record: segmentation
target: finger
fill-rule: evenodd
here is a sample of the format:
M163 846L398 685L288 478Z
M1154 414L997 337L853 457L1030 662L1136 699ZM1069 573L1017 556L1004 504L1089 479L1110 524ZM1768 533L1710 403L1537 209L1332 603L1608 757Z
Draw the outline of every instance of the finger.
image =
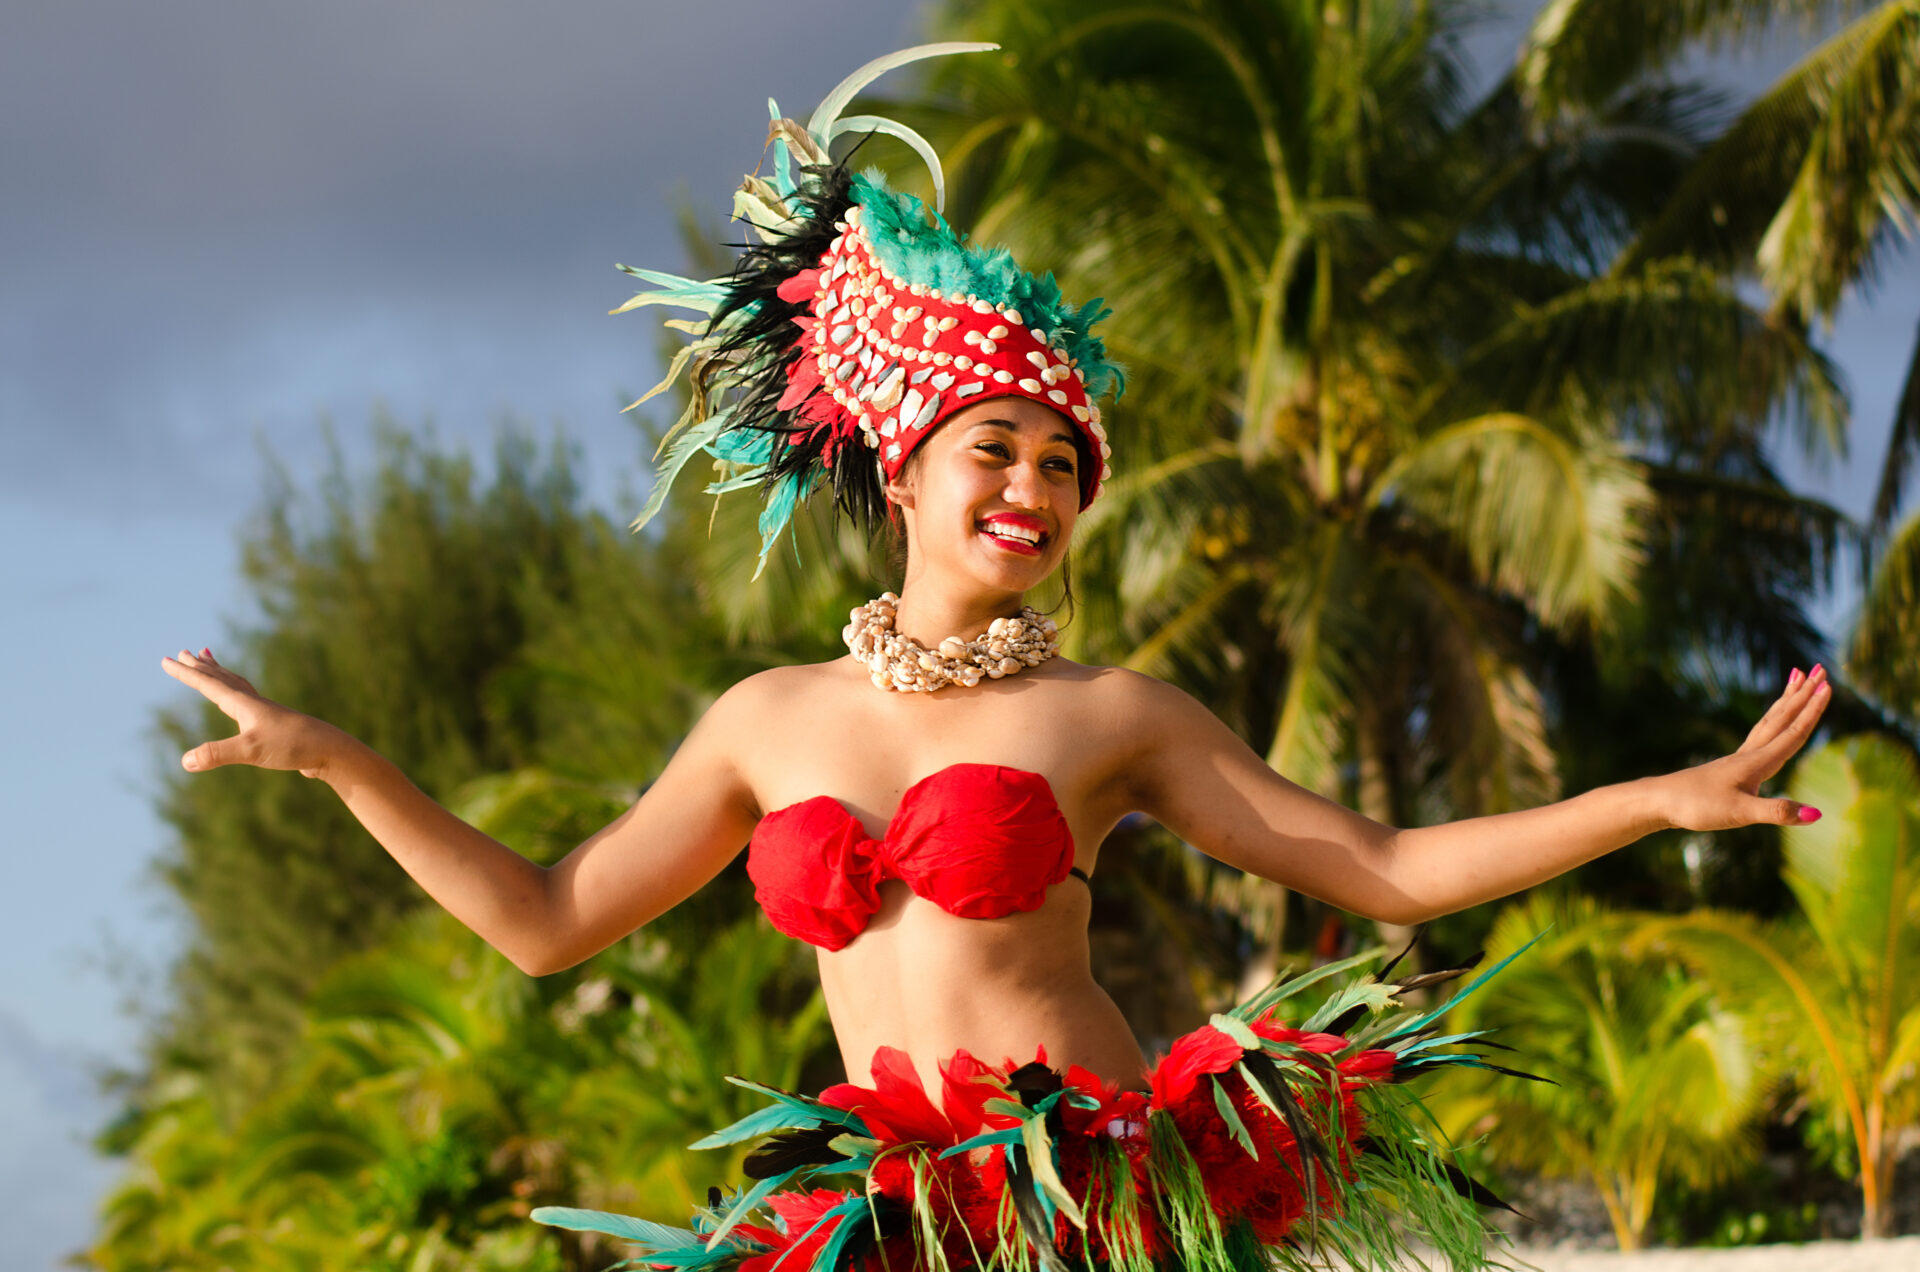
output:
M1751 797L1744 806L1742 815L1748 819L1746 824L1773 824L1785 826L1797 826L1809 824L1820 819L1822 813L1818 808L1785 798L1769 798Z
M212 659L208 651L203 651L199 656L183 650L178 657L183 664L197 669L233 687L245 690L250 693L256 692L248 681L237 673L225 668Z
M1802 747L1816 726L1831 697L1830 686L1823 680L1809 690L1793 716L1776 735L1754 753L1760 780L1771 777Z
M192 661L197 664L204 670L234 687L252 695L259 696L258 691L246 677L221 665L212 656L210 650L203 649L200 655L191 656Z
M1825 683L1825 668L1817 664L1809 674L1802 676L1796 669L1790 677L1788 686L1751 730L1739 750L1746 751L1761 748L1772 742L1789 723L1818 686Z
M182 766L189 771L200 772L230 764L245 762L243 747L239 735L229 738L212 740L195 747L185 753L182 758Z
M222 679L202 668L176 658L162 658L162 669L171 676L199 692L221 710L237 720L236 712L244 695Z

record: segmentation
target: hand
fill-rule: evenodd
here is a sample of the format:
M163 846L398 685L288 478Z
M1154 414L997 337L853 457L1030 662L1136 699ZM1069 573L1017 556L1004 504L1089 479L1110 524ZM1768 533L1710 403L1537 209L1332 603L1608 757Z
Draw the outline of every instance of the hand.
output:
M1671 827L1708 832L1758 824L1800 825L1819 819L1820 810L1782 798L1761 798L1757 793L1760 784L1777 773L1808 739L1831 697L1823 667L1817 666L1804 677L1795 669L1784 692L1758 722L1735 754L1656 779L1663 789L1664 812Z
M245 678L219 664L205 647L198 656L182 649L177 658L162 658L162 670L197 691L238 724L241 732L233 736L206 742L182 754L182 767L197 772L232 764L245 764L274 770L297 770L309 778L323 778L328 762L337 755L347 735L329 724L264 698Z

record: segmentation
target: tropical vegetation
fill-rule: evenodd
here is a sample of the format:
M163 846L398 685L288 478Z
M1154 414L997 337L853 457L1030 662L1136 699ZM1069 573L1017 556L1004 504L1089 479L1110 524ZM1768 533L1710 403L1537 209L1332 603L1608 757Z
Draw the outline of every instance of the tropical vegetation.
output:
M1920 434L1920 351L1907 376L1872 513L1860 522L1786 484L1778 449L1844 455L1855 424L1817 325L1868 282L1920 205L1920 2L1816 6L1808 56L1742 107L1681 73L1693 51L1778 29L1775 0L1552 0L1489 82L1462 58L1474 11L1428 0L952 0L935 15L940 34L999 40L1005 54L951 59L892 114L913 120L947 158L953 219L1115 305L1109 340L1134 375L1110 422L1125 463L1077 536L1069 653L1166 675L1200 697L1291 778L1399 826L1494 812L1732 751L1787 667L1832 660L1809 606L1852 558L1866 581L1820 748L1794 771L1794 797L1827 810L1814 827L1651 838L1531 900L1451 917L1419 935L1419 955L1439 964L1550 932L1466 1010L1561 1084L1459 1088L1449 1123L1503 1171L1590 1180L1623 1246L1646 1241L1677 1191L1709 1198L1759 1130L1801 1164L1858 1179L1865 1231L1888 1232L1896 1145L1920 1119L1915 740L1920 723L1920 518L1900 512ZM105 1148L127 1161L90 1259L102 1268L601 1268L618 1254L527 1226L531 1206L556 1200L672 1219L732 1162L690 1160L679 1145L736 1114L725 1070L814 1089L836 1076L810 972L756 919L739 871L574 972L530 983L439 913L320 787L290 774L168 772L162 803L176 839L161 868L191 935ZM482 464L386 429L371 477L337 466L309 491L278 475L248 536L245 569L260 615L220 652L263 688L371 740L440 800L538 860L552 860L627 805L716 692L757 667L831 654L841 617L888 568L885 551L813 509L751 587L758 542L749 500L686 501L638 538L581 504L567 454L509 438ZM1124 825L1098 873L1095 942L1102 973L1149 1044L1195 1023L1277 969L1353 948L1351 917L1213 866L1151 826ZM167 748L226 728L209 707L158 722Z

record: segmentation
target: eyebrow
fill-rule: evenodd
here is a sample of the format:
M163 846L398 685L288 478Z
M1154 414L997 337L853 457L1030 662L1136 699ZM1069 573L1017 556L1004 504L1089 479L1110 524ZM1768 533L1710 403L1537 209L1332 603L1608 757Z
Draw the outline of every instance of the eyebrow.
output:
M976 424L998 426L1010 432L1017 432L1019 426L1011 421L999 418L991 418L975 421ZM1070 445L1074 443L1075 439L1073 435L1058 431L1047 440L1055 442L1064 442Z

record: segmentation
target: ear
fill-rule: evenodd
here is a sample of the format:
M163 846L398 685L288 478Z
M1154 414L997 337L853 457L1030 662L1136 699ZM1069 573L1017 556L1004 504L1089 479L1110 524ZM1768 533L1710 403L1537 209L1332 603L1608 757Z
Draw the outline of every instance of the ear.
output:
M889 479L884 486L885 495L890 504L903 509L914 508L913 486L908 473L904 471L900 477Z

